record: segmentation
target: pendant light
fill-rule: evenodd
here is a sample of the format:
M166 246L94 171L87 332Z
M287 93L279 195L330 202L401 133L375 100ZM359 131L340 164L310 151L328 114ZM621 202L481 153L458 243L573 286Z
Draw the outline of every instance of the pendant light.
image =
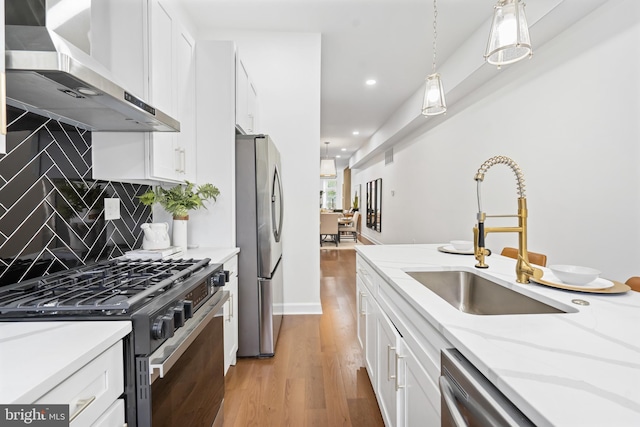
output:
M437 18L437 9L436 0L433 3L434 10L433 33L433 54L432 73L426 77L426 86L422 109L422 114L426 116L438 115L446 112L446 105L443 86L441 81L440 74L436 72L436 50L437 28L436 22Z
M335 158L328 158L328 146L331 142L324 142L326 148L325 153L325 158L322 158L320 164L320 178L337 178L337 170L336 165Z
M490 64L499 66L510 64L518 61L528 56L532 57L532 51L528 27L524 10L525 5L522 0L498 0L498 2L494 7L494 13L489 38L484 56L486 61Z

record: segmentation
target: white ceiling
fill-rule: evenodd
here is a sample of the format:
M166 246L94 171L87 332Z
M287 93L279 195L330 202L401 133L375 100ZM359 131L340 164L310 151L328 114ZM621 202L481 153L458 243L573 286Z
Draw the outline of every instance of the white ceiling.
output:
M396 109L422 86L425 78L432 71L433 15L433 0L178 0L199 33L206 33L208 29L219 29L312 32L322 34L321 106L321 138L318 142L322 156L325 151L324 141L330 141L329 156L342 155L338 165L346 166L350 156L377 131ZM495 0L439 0L437 23L437 63L442 64L466 40L475 32L483 34L482 27L486 27L487 38ZM542 10L551 10L560 15L581 15L606 0L532 0L527 6L527 16L543 14ZM560 32L573 21L555 20L553 32ZM374 86L365 86L366 79L375 79L378 83ZM481 58L484 52L478 50L477 55ZM359 131L358 137L351 134L355 130ZM446 88L446 75L443 79Z
M198 32L206 32L206 28L277 31L309 32L322 33L321 139L318 143L324 155L324 141L330 141L329 155L342 154L344 161L383 124L395 109L422 85L427 74L431 73L433 32L433 2L429 0L179 0ZM437 42L438 62L444 61L453 50L491 16L495 0L439 0L438 5L438 35ZM375 79L378 83L374 86L364 85L366 79ZM356 129L360 132L357 137L352 134ZM348 150L343 153L339 152L342 147Z

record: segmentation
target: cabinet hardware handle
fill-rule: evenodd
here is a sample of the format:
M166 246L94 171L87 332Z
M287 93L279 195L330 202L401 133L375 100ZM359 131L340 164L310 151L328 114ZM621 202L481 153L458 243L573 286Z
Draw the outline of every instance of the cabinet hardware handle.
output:
M6 73L1 71L0 76L0 134L5 135L7 134L7 120L6 97Z
M79 407L70 417L69 421L70 423L81 413L96 399L96 395L86 399L81 399L77 401L76 406L80 406Z
M364 297L366 297L366 294L361 291L359 293L359 299L360 315L364 315L366 314L364 310L363 312L362 306L363 308L362 299Z
M391 361L390 352L393 351L395 352L396 348L391 346L392 345L387 345L388 348L387 353L387 367L388 381L390 381L397 378L397 365L396 368L395 375L391 375L391 371L390 367ZM396 380L396 384L397 384L397 380ZM397 352L396 355L397 357Z
M230 293L228 303L228 307L227 314L228 312L227 321L230 322L231 322L233 317L233 294Z
M399 368L399 360L405 358L405 356L403 356L399 355L396 351L395 358L395 369L396 373L395 378L396 391L398 391L402 388L405 388L406 384L404 385L400 385L399 382L399 374L398 376ZM406 378L406 373L405 376Z
M181 173L186 173L186 151L184 148L180 150L180 154L181 164L180 162L181 168Z
M180 150L179 148L175 148L174 150L175 162L175 171L179 173L180 173L180 167L181 163L180 154Z

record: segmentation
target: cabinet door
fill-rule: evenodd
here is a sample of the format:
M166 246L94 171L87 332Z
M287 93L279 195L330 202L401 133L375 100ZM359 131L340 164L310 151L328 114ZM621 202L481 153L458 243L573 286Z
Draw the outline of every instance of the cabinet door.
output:
M236 77L236 126L240 131L241 133L245 134L249 133L248 108L248 101L249 77L244 64L238 56L237 60Z
M376 323L377 305L367 289L364 286L358 275L356 286L358 315L357 323L358 335L358 340L362 350L365 361L365 366L369 375L372 384L375 391L376 361Z
M400 418L398 400L400 395L398 379L399 361L401 357L401 337L392 323L382 311L377 317L377 330L378 342L377 351L378 369L377 373L378 385L376 390L381 411L383 417L386 425L391 426L399 425L398 421Z
M440 393L438 387L433 382L427 373L420 364L418 360L407 346L403 346L400 360L399 371L399 380L400 400L402 407L400 414L402 418L398 425L407 426L425 425L426 426L440 426Z
M366 337L366 314L363 299L367 297L367 292L359 276L358 275L356 284L357 310L358 314L357 319L357 332L358 340L360 347L363 352L365 351Z
M177 117L181 125L181 131L177 135L178 163L175 169L180 180L196 181L196 106L195 81L196 77L194 56L195 48L195 43L188 33L182 29L178 30L176 46L177 50L177 96L178 106Z
M170 11L164 1L149 0L149 47L150 101L157 108L172 116L176 116L175 86L176 78L176 46L175 41L176 23ZM180 181L178 170L181 154L177 145L177 135L173 133L157 133L150 134L148 150L150 178L171 181Z
M363 298L366 327L365 336L365 364L372 384L375 390L376 389L377 367L377 323L376 319L378 315L379 310L374 298L370 294Z
M237 296L238 281L237 277L230 277L230 281L225 286L225 290L228 290L230 295L229 299L223 307L224 323L224 344L225 352L224 361L226 374L230 366L236 364L236 356L238 348L238 324L237 311L238 307Z
M249 82L247 90L247 119L248 133L258 133L257 126L257 94L253 83Z

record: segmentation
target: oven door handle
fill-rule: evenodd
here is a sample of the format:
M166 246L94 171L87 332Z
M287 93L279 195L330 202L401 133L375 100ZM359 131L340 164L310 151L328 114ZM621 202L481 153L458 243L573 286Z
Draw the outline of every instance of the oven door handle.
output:
M204 329L211 321L214 317L222 315L222 307L229 298L229 291L222 291L219 299L212 299L197 310L193 317L181 328L177 330L174 336L163 343L149 358L149 365L150 385L158 378L163 378Z

